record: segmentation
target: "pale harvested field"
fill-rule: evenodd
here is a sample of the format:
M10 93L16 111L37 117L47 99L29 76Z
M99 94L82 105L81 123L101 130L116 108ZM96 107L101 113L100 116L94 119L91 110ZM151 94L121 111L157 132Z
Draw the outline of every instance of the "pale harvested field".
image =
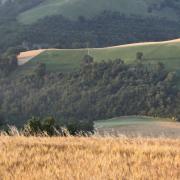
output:
M39 54L44 51L44 49L40 49L38 50L34 50L23 52L21 52L18 56L18 58L24 58L37 56Z
M66 179L71 180L75 179L80 180L91 180L128 179L137 180L142 179L173 180L180 180L180 139L173 140L167 139L143 139L139 138L135 139L121 138L111 138L113 137L106 138L98 137L84 138L80 137L54 138L42 138L8 137L2 136L0 139L0 179L14 179L12 180L21 179L38 179L48 180L51 179Z
M33 50L22 52L17 56L18 64L19 65L23 65L29 61L42 53L47 50L52 50L50 51L57 50L59 49L51 48L53 49L43 49Z
M37 56L46 50L42 49L38 49L40 50L34 50L23 52L20 53L17 57L18 61L18 65L23 65L24 64L36 56Z

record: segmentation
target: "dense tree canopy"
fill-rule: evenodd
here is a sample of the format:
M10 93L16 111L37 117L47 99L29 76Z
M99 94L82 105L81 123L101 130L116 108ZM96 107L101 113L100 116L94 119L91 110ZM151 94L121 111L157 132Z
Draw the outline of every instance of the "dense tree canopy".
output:
M179 117L180 94L179 90L176 86L176 73L167 71L162 63L158 63L155 65L145 65L138 61L137 63L130 65L125 64L121 59L105 61L98 63L83 64L79 71L65 74L61 73L50 73L46 72L45 64L37 64L34 69L30 74L13 77L13 73L8 77L1 77L0 82L0 113L9 124L13 124L21 126L32 116L43 118L43 117L52 116L59 121L62 125L67 122L91 122L95 120L110 118L115 116L132 115L144 115L176 117Z
M95 18L87 19L81 17L77 20L71 20L64 17L60 15L48 17L40 20L36 23L29 25L24 25L20 24L15 20L9 20L8 23L4 22L5 23L0 24L0 51L6 51L10 47L15 47L20 46L26 49L49 48L55 47L58 48L77 48L86 47L88 42L89 47L99 47L116 45L136 42L149 41L154 41L167 40L176 38L180 36L179 32L180 24L179 22L170 21L165 19L149 17L149 18L137 16L130 15L126 16L122 14L113 12L103 12L103 13L94 17Z
M90 19L84 17L80 17L76 20L71 20L61 15L46 17L31 25L24 25L19 23L16 18L19 13L36 5L42 2L42 0L33 0L29 1L19 0L15 1L7 0L6 4L0 7L0 107L0 125L5 123L12 124L22 127L25 122L33 116L37 117L41 120L45 117L51 116L56 119L60 125L65 125L71 130L72 134L81 129L91 129L94 120L110 118L115 116L130 115L142 115L165 116L176 117L179 121L180 111L180 92L176 85L176 73L167 71L165 66L161 63L154 65L147 65L143 64L143 52L137 52L136 63L129 65L125 64L121 59L105 61L98 63L94 62L93 58L87 54L82 61L82 65L79 71L65 74L61 73L47 73L45 64L40 63L35 66L33 71L28 74L18 75L13 74L17 67L17 62L16 55L23 50L42 48L75 48L88 47L99 47L130 43L141 41L157 41L176 38L180 36L180 21L171 21L164 18L144 17L129 15L106 11ZM154 9L160 10L171 6L178 14L180 11L176 0L164 0L159 3L155 3L147 10L151 13ZM39 127L47 129L41 122ZM34 123L35 121L29 121Z

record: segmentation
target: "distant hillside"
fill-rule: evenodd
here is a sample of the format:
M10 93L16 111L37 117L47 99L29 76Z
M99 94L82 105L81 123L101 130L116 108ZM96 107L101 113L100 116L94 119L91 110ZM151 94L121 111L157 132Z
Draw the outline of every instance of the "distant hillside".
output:
M21 128L31 116L43 118L50 115L59 120L62 125L68 120L70 124L78 121L81 125L81 120L92 126L94 120L104 119L127 115L144 115L168 117L179 120L180 110L180 38L180 19L180 2L176 0L111 0L34 0L0 0L0 97L1 101L0 106L0 125L4 126L8 124L16 125ZM18 56L18 66L16 57L18 52L26 51ZM169 39L177 39L172 41L164 41Z
M19 55L20 64L30 58L30 61L19 67L15 66L16 58L8 56L2 59L1 68L1 78L0 95L2 102L0 114L8 124L15 124L20 127L32 116L42 117L52 115L62 123L68 119L69 121L79 119L84 121L105 119L110 118L127 115L148 115L153 116L168 117L179 120L179 107L180 95L179 91L180 79L180 55L179 51L180 45L180 39L170 41L149 43L131 44L111 47L101 48L69 49L48 49L26 52ZM88 54L92 57L87 56Z
M137 52L142 52L143 54L144 63L155 63L160 62L164 63L167 68L172 71L176 71L179 76L178 81L179 86L180 84L180 39L177 40L161 42L144 43L124 45L112 47L103 48L99 48L81 49L56 49L44 50L37 56L33 58L34 50L31 57L32 58L29 62L19 68L16 72L18 74L25 74L32 71L32 69L38 62L45 63L48 71L69 72L75 71L79 69L83 58L88 52L94 59L94 61L99 62L103 60L113 59L120 58L127 63L132 63L136 60L136 56ZM20 61L22 60L22 57L26 59L23 55L25 55L24 52L21 56ZM32 53L27 53L30 54Z
M31 23L35 22L39 19L49 16L61 14L69 18L76 18L79 16L92 17L106 10L111 11L115 11L128 15L135 14L133 15L149 16L164 17L172 20L177 20L178 16L177 13L180 6L180 2L178 2L175 0L140 0L136 1L132 0L110 0L112 1L106 0L90 0L92 1L86 0L44 0L43 2L35 7L28 10L20 14L18 18L20 22L27 23Z
M174 39L180 37L180 23L179 19L180 11L180 3L176 0L150 0L140 0L136 1L132 0L95 0L33 0L29 1L25 0L0 0L0 53L7 51L8 48L15 48L20 47L27 50L40 48L44 49L51 48L85 48L89 43L89 47L100 47L111 46L130 43L152 41L160 41L170 39Z
M132 63L136 58L136 52L142 52L143 54L144 62L150 63L148 62L159 61L164 63L171 69L180 70L180 39L177 40L161 42L140 43L134 44L116 46L112 47L102 48L90 48L89 51L90 54L94 59L97 62L104 60L120 58L124 60L124 61L128 63ZM39 62L46 63L49 70L56 70L66 72L70 71L75 70L80 67L80 63L84 56L88 53L88 49L48 49L43 51L37 56L33 58L26 64L22 67L24 68L33 66L33 64Z

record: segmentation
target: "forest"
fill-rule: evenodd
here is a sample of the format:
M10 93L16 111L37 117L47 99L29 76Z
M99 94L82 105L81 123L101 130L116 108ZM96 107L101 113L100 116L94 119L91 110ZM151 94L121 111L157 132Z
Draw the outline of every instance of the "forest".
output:
M17 19L18 14L37 5L44 0L32 0L30 1L19 0L15 1L8 1L3 5L0 6L0 106L0 125L15 125L22 128L26 124L28 119L35 118L33 122L46 119L48 117L55 119L58 124L69 126L75 122L75 124L85 122L81 127L86 129L88 125L92 127L93 121L117 116L132 115L141 115L169 117L174 117L179 120L180 110L180 92L176 85L176 73L168 71L162 63L144 65L146 64L138 60L135 64L125 64L122 58L103 61L99 63L94 62L92 57L85 57L82 61L81 69L75 72L67 73L50 73L46 71L46 65L42 63L37 64L30 74L15 76L13 72L17 70L17 61L16 56L20 51L33 49L46 48L76 48L91 47L102 47L129 43L147 41L157 41L173 39L179 37L180 21L169 20L165 18L149 17L143 17L135 15L125 15L118 12L105 11L91 18L86 18L82 15L76 20L72 20L60 15L46 17L33 24L26 25L20 23ZM173 7L178 13L179 11L175 1L164 0L159 4L155 4L149 8L149 12L154 9L159 10L168 7ZM39 126L44 127L43 123Z
M15 125L21 127L28 122L26 121L33 117L37 117L41 119L47 117L53 117L57 121L59 125L65 126L69 123L83 123L88 124L92 127L93 121L102 119L106 119L118 116L133 115L143 115L152 116L169 117L179 119L180 110L180 92L176 85L176 73L167 71L163 63L151 64L144 64L138 56L134 64L126 64L120 59L104 61L98 63L94 62L92 57L87 55L82 60L81 69L75 72L68 73L48 72L46 70L46 65L38 62L30 74L15 76L12 74L16 70L15 57L8 55L8 59L6 59L7 65L0 66L1 75L0 82L0 110L1 124ZM4 63L4 57L1 57L1 63Z
M132 15L127 16L118 12L105 11L99 14L92 18L88 19L82 16L81 16L76 20L72 20L65 17L61 15L51 16L41 19L37 22L33 24L27 25L22 24L17 21L16 16L17 12L12 12L5 15L5 12L10 12L4 8L2 12L0 8L0 51L5 52L9 48L21 47L27 50L31 49L46 48L81 48L86 47L88 42L89 47L101 47L117 45L131 43L135 42L156 41L166 40L178 38L180 34L179 35L180 22L168 20L164 18L148 17L144 17ZM18 11L21 11L20 7Z

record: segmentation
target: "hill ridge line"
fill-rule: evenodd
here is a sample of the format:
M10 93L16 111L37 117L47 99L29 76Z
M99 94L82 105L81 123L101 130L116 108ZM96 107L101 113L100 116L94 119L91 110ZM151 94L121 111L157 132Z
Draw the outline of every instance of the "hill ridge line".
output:
M72 50L78 51L76 50L81 51L83 51L89 49L87 48L71 49L60 49L54 48L51 48L47 49L41 49L33 50L22 52L17 56L19 66L20 65L22 65L46 51L50 51L48 50L54 51L58 51L56 50L60 51L62 50L63 51L74 51ZM88 48L91 50L101 50L108 49L119 48L132 47L153 45L163 45L172 43L176 43L180 42L180 38L177 39L164 41L150 42L145 42L133 43L121 45L107 47L97 48Z

